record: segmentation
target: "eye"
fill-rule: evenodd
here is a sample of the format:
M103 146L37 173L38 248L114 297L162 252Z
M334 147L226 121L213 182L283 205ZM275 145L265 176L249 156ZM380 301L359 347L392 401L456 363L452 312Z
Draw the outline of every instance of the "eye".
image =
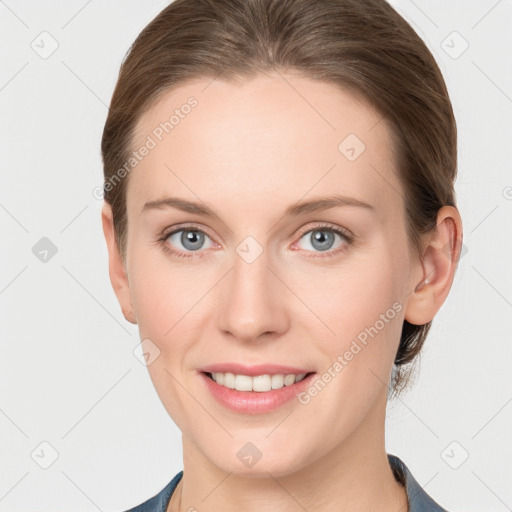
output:
M299 244L303 239L306 243L305 250L313 253L310 257L330 257L346 250L348 246L353 244L354 236L347 230L329 225L322 225L306 231L302 231L300 240L295 244ZM208 235L208 234L201 229L194 226L189 226L173 230L162 235L159 240L165 251L179 257L188 258L197 256L193 254L198 252L197 257L204 257L207 253L202 249L209 249L216 245ZM336 236L339 240L336 246ZM320 253L327 253L325 256Z
M326 252L330 255L337 254L342 251L346 250L347 246L351 245L353 240L352 236L343 230L329 225L324 225L322 226L318 226L303 233L298 243L305 240L305 249L309 251L324 253ZM341 239L336 246L336 238ZM315 255L312 257L325 257L321 255Z
M166 234L160 239L163 244L164 250L180 257L192 257L194 254L185 254L188 253L199 252L203 249L207 249L213 246L212 241L208 235L200 229L195 227L178 229ZM209 240L210 244L205 247L205 240ZM177 246L177 250L173 248Z

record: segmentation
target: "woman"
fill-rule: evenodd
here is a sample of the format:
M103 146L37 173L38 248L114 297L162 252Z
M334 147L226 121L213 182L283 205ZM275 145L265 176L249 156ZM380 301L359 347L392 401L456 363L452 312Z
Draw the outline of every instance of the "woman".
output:
M403 461L385 451L384 432L388 388L396 395L405 387L412 363L416 360L434 317L450 291L461 248L462 226L452 190L456 174L456 125L445 83L432 55L410 26L384 0L175 0L138 35L122 65L103 134L104 188L103 227L108 247L110 279L126 319L138 326L149 372L162 403L182 432L183 468L160 493L134 509L138 511L323 510L444 511L418 484Z

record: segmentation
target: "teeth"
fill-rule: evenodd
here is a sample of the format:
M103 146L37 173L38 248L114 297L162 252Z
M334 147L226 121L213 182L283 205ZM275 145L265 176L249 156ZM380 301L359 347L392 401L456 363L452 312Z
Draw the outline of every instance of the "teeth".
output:
M302 380L307 374L280 374L270 375L266 374L252 377L244 375L236 375L232 373L226 373L216 372L212 374L213 380L219 384L229 388L241 391L249 391L262 392L269 391L273 389L279 389L285 386L289 386Z

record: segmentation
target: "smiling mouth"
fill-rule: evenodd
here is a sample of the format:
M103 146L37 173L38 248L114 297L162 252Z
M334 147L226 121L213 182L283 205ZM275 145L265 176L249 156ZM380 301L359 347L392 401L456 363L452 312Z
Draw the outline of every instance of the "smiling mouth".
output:
M210 379L223 387L239 391L254 392L267 392L288 387L303 380L317 372L313 372L298 374L266 374L255 376L240 375L231 373L211 372L202 372Z

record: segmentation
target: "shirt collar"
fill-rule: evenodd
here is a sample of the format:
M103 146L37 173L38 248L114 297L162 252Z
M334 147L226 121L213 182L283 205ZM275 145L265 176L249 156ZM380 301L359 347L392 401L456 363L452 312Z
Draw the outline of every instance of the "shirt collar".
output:
M405 487L409 505L408 512L448 512L432 499L415 479L403 461L399 458L397 456L388 454L388 459L396 479L399 483Z

